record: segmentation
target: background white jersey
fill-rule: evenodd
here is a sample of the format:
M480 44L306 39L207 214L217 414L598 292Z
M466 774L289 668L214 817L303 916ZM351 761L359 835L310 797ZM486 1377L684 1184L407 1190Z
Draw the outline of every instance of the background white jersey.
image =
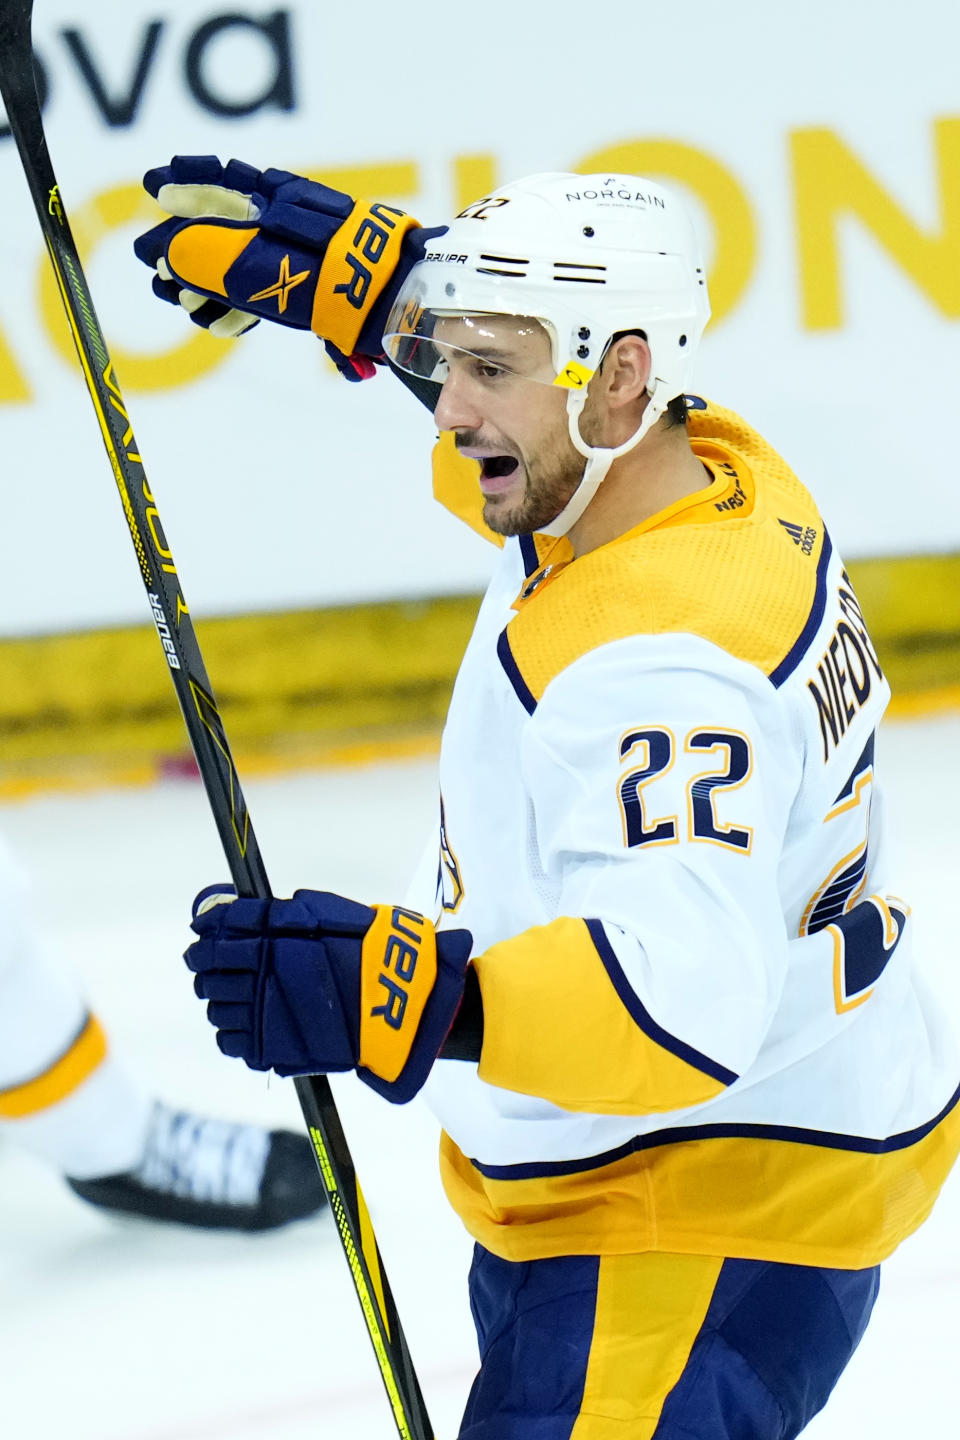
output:
M75 977L49 947L37 924L36 905L28 881L5 840L0 836L0 1138L6 1136L68 1175L80 1180L129 1170L142 1158L153 1102L118 1060L112 1056L102 1024L88 1008Z

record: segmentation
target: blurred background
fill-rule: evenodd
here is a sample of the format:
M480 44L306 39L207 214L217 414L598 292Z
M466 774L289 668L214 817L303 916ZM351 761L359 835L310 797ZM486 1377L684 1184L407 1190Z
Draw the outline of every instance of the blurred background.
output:
M917 0L908 27L883 22L884 7L810 0L800 18L755 0L665 7L610 3L598 21L582 10L552 13L492 0L479 11L409 12L378 0L350 21L321 3L198 9L192 0L81 4L36 0L34 28L53 163L234 748L247 764L318 758L367 741L408 749L435 734L490 560L486 544L431 501L431 417L385 374L359 387L343 383L312 336L261 326L240 342L216 341L155 300L130 242L161 215L139 184L143 171L182 151L285 167L399 204L434 225L498 182L543 169L637 171L677 184L694 203L708 256L714 315L700 354L699 389L744 415L776 445L817 496L836 544L848 560L900 706L956 699L960 675L960 507L950 425L960 309L960 110L954 54L960 20L952 0ZM3 218L0 353L4 547L0 592L0 793L97 772L139 779L175 761L183 746L175 701L146 619L141 581L12 141L0 137Z
M604 7L448 6L202 5L193 0L35 0L34 33L52 159L242 778L275 888L320 883L368 899L389 899L412 865L434 810L434 756L453 678L491 562L486 544L431 500L432 418L384 373L363 386L343 383L312 336L260 326L238 342L215 341L155 299L130 242L161 216L139 178L175 153L206 153L292 169L406 208L428 225L442 222L496 183L540 170L629 170L674 183L692 200L708 257L714 315L702 345L697 388L765 433L812 490L852 575L895 696L886 752L919 930L950 1004L960 1010L949 899L960 854L951 825L960 734L960 501L952 429L960 304L960 14L954 0L915 0L911 6L811 0L798 10L753 0L651 7L611 0ZM291 1089L224 1065L176 962L194 889L226 872L192 767L125 523L11 138L0 126L0 824L36 877L39 915L76 967L117 1048L171 1101L297 1126ZM259 1240L124 1229L81 1208L57 1178L4 1144L0 1149L0 1374L24 1440L185 1440L387 1435L392 1431L335 1239L322 1221ZM433 1122L414 1107L398 1118L350 1081L336 1086L392 1278L442 1434L452 1435L475 1357L461 1284L470 1249L438 1193ZM950 1188L932 1223L890 1266L889 1299L818 1436L901 1435L906 1417L926 1435L953 1434L960 1200Z

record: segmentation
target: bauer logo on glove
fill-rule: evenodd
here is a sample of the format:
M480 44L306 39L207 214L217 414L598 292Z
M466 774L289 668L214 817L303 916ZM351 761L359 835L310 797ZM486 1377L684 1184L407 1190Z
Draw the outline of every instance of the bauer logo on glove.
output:
M361 973L360 1064L390 1081L395 1081L403 1069L410 1046L409 1036L420 1026L426 1005L437 978L436 941L433 926L416 912L399 908L380 907L363 944Z
M220 1049L257 1069L272 1069L284 1075L356 1070L360 1078L391 1101L405 1102L421 1089L461 1006L472 945L471 933L461 929L436 932L432 923L416 912L399 907L369 907L330 893L298 890L291 899L231 899L229 887L220 885L197 896L192 927L199 938L185 953L186 964L195 972L195 993L208 1001L208 1017L217 1030Z

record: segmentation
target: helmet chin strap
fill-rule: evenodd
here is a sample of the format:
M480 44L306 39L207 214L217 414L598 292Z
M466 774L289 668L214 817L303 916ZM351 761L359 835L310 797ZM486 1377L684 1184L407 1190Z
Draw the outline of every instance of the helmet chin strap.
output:
M581 481L568 502L553 520L540 528L539 533L553 537L563 536L580 519L615 460L635 447L659 419L666 409L670 399L663 394L664 386L660 380L654 380L652 389L648 390L649 400L638 428L626 441L616 448L596 447L588 445L581 435L579 423L586 399L586 390L568 390L567 398L568 431L573 445L586 461Z

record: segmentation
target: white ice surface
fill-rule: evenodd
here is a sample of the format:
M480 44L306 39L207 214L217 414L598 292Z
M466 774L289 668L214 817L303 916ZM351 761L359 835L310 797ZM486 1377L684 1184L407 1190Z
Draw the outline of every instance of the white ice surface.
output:
M395 1434L346 1267L328 1218L262 1237L226 1237L109 1220L79 1203L58 1179L9 1143L0 1143L0 1434L23 1440L381 1440ZM298 1126L300 1113L290 1083L262 1078L221 1057L178 957L187 938L184 918L197 888L226 874L199 785L169 781L152 789L45 798L0 809L0 824L33 870L44 923L79 972L115 1046L155 1094L212 1113ZM464 1290L471 1245L442 1198L435 1166L436 1128L418 1105L393 1110L351 1079L334 1081L337 1097L438 1438L452 1438L477 1356ZM889 1262L872 1326L828 1407L806 1432L816 1440L949 1440L960 1435L957 1334L960 1317L960 1181L952 1179L928 1225ZM388 899L400 892L434 812L433 765L418 763L362 770L304 773L245 786L274 889L283 894L299 884L336 889L363 899ZM901 827L904 892L914 901L918 946L960 1027L960 974L952 909L960 865L955 815L960 784L960 717L886 726L879 759Z

